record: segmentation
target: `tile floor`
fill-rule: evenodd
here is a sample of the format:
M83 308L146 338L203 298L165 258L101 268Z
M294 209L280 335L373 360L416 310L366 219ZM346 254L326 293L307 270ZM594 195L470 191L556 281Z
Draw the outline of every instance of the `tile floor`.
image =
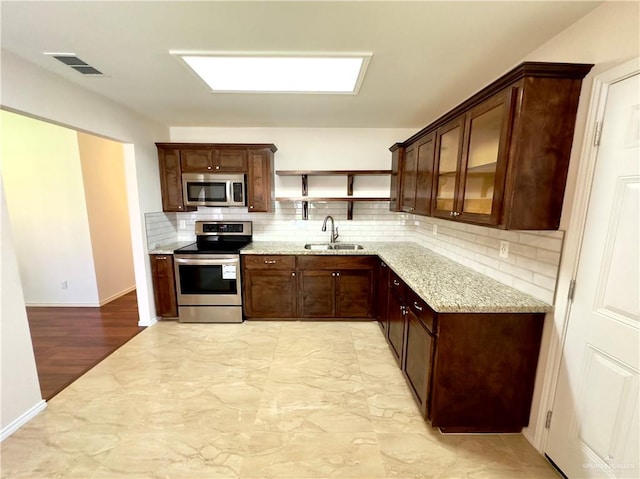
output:
M423 421L376 323L296 322L246 322L242 324L207 325L163 322L147 329L51 400L46 410L1 444L1 478L273 478L556 478L560 477L521 435L464 435L444 436Z

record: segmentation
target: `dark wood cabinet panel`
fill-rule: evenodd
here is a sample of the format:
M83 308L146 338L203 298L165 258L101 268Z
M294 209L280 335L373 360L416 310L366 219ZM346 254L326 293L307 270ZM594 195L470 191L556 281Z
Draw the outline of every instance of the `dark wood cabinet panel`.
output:
M183 172L213 172L214 166L214 157L217 151L209 148L181 148L181 166Z
M438 314L438 335L433 370L431 402L431 423L445 432L518 432L528 424L543 324L544 314L475 313L471 314Z
M372 268L361 270L344 270L337 272L337 298L336 313L337 317L352 318L374 317L373 308L374 270Z
M417 167L417 149L415 144L411 144L405 148L403 158L403 167L401 179L401 185L402 211L409 212L413 212L415 209L415 202Z
M182 148L182 171L187 172L212 173L224 172L247 173L247 149L243 147L229 146L219 146L216 147Z
M402 366L403 356L405 328L405 311L406 305L405 301L406 287L405 283L400 279L394 271L390 271L389 276L388 309L388 317L387 340L393 354L400 367Z
M431 214L431 201L433 178L435 143L435 132L423 138L417 142L416 183L414 197L414 214L427 215Z
M246 317L261 318L287 319L296 317L296 297L295 293L297 284L296 272L282 269L248 269L243 272L244 288L244 311Z
M378 260L378 267L376 285L376 313L378 318L379 324L382 329L386 338L386 333L388 326L388 317L389 279L390 269L384 261Z
M161 191L163 211L168 212L195 211L196 207L185 207L183 198L181 161L180 156L180 150L176 148L158 146L159 169L160 175Z
M267 319L288 319L297 317L297 291L298 281L296 269L296 257L291 255L241 255L243 286L243 309L246 318Z
M297 257L300 316L304 318L374 318L374 297L376 258L371 256L350 256L332 255L328 256L302 255Z
M173 259L173 255L159 254L154 254L150 256L156 313L158 317L169 318L178 318L178 313L175 283L175 276Z
M273 167L272 154L271 150L266 149L262 150L250 150L248 164L248 189L247 193L248 197L248 208L250 212L268 212L272 210L272 205L274 196L273 191Z
M222 148L217 151L217 158L214 158L214 162L213 166L215 171L224 172L246 173L248 170L247 156L248 156L246 148L239 148L229 147L227 148Z
M406 334L403 357L403 371L406 379L422 413L423 417L427 418L429 414L428 409L430 388L431 366L435 340L433 335L418 318L416 314L408 307L406 317Z
M307 318L331 318L336 316L336 290L335 271L322 270L299 270L299 276L300 316Z
M392 166L399 179L391 183L391 196L398 200L389 207L393 211L403 210L457 221L517 230L554 230L559 226L578 102L582 80L594 65L526 62L515 68L405 141L392 145ZM420 155L409 151L435 133L435 165L432 182L420 183L420 173L413 174L414 169L419 169ZM431 210L418 207L418 197L425 199L431 187ZM411 205L411 189L416 188L415 204Z

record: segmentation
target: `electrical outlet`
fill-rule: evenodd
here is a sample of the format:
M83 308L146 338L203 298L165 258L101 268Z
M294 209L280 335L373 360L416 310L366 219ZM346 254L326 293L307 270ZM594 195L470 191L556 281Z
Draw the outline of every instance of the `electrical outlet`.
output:
M436 236L438 235L438 229L437 224L433 224L433 235Z
M509 242L507 241L500 241L500 243L499 256L503 258L508 258L509 250Z
M66 290L68 289L68 282L66 280L61 282L61 289Z

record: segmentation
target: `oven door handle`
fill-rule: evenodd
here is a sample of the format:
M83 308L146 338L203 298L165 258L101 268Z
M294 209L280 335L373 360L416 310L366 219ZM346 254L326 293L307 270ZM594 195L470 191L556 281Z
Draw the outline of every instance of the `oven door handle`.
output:
M239 261L236 259L200 259L202 260L194 259L189 259L175 258L174 260L176 264L197 265L218 265L237 264Z

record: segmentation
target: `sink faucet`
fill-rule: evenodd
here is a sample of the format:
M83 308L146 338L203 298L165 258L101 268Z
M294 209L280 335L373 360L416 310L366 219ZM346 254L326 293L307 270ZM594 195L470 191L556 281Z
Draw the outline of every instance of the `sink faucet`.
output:
M328 215L324 218L322 229L323 232L326 232L327 228L327 220L331 219L331 229L330 244L334 244L339 235L338 230L338 228L334 226L334 220L332 216Z

